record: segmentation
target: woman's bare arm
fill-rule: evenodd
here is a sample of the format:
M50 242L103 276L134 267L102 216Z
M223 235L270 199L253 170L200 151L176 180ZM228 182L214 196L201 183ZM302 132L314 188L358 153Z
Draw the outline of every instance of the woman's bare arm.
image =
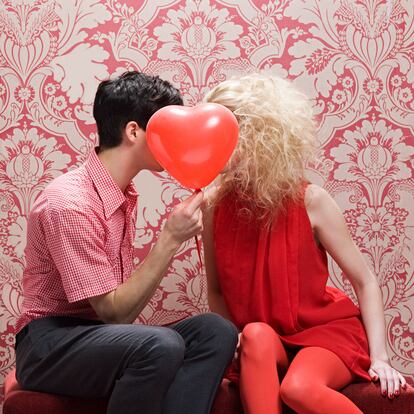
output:
M381 391L391 396L400 391L400 383L405 386L405 379L395 370L390 366L386 348L386 336L384 311L381 292L376 279L350 235L344 217L338 206L329 194L321 188L315 185L309 185L306 191L305 198L306 209L315 235L318 240L340 267L351 283L355 290L358 300L369 343L371 362L370 376L374 379L379 379L381 383Z

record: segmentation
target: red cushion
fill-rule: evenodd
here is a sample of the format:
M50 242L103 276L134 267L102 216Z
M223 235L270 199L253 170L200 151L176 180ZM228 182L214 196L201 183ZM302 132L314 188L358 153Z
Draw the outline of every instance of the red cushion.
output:
M18 384L15 377L15 371L11 371L7 376L4 385L5 397L3 407L3 414L74 414L106 414L107 399L89 399L75 398L38 392L22 390Z
M414 388L409 387L397 398L390 400L386 397L382 397L379 390L379 386L372 383L356 383L348 386L342 391L344 395L351 399L365 414L414 414Z
M211 414L243 414L243 411L239 396L239 392L238 387L229 381L224 379L220 387L211 411Z
M89 399L75 398L30 391L22 391L15 378L15 371L11 371L5 381L5 399L3 407L3 414L76 414L106 414L107 399ZM399 398L391 400L381 397L377 386L371 383L350 384L343 390L344 394L357 404L360 409L366 414L414 414L414 388L409 387ZM227 380L223 380L212 410L212 414L243 414L238 392L238 388ZM287 414L291 410L285 410Z

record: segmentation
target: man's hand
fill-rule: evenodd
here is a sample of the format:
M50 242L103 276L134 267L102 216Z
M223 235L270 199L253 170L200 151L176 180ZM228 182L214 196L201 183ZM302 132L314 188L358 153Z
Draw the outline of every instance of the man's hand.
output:
M203 224L201 207L203 200L203 192L198 191L176 206L170 215L166 223L163 231L168 233L173 242L177 244L177 247L187 240L201 233L203 229Z
M168 219L164 228L158 240L149 254L136 270L132 273L131 277L113 291L105 294L89 298L91 304L100 319L108 323L132 323L147 304L151 298L167 270L171 260L182 243L192 237L200 233L203 229L201 207L204 194L200 191L195 193L183 202L176 206Z

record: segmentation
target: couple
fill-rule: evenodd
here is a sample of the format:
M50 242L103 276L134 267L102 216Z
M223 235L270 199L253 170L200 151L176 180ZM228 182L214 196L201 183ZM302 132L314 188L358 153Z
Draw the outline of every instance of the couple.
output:
M281 413L281 400L299 413L362 413L357 407L337 390L355 380L379 380L383 395L396 396L405 385L403 377L389 365L385 344L385 325L380 291L375 278L349 236L343 217L335 203L325 191L304 179L304 165L311 153L315 139L315 124L306 99L284 80L260 75L251 75L223 82L207 94L206 101L222 104L233 111L239 123L239 142L215 189L196 193L174 208L150 253L138 267L133 268L132 260L137 194L131 181L140 170L162 171L146 145L145 131L149 117L164 105L183 105L180 93L166 81L137 72L128 72L116 79L102 82L98 87L93 112L99 134L99 146L81 167L57 178L37 197L28 221L23 311L16 328L16 368L18 381L26 389L83 397L110 397L107 413L143 413L200 414L209 412L225 369L232 360L240 336L238 357L228 375L239 383L245 412L250 414ZM132 324L151 298L182 243L200 233L203 237L211 313L195 316L165 327ZM361 311L342 293L327 286L326 250L330 253L350 279L359 298Z

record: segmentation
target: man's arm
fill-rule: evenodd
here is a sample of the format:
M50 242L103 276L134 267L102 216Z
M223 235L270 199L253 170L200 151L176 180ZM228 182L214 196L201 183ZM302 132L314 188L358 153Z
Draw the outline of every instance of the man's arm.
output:
M105 322L110 323L132 323L137 317L150 300L166 272L173 257L182 243L198 234L202 231L202 214L200 208L203 198L203 193L199 192L190 197L182 203L176 206L167 221L155 245L142 264L134 271L129 279L114 290L108 293L88 298L97 315Z

